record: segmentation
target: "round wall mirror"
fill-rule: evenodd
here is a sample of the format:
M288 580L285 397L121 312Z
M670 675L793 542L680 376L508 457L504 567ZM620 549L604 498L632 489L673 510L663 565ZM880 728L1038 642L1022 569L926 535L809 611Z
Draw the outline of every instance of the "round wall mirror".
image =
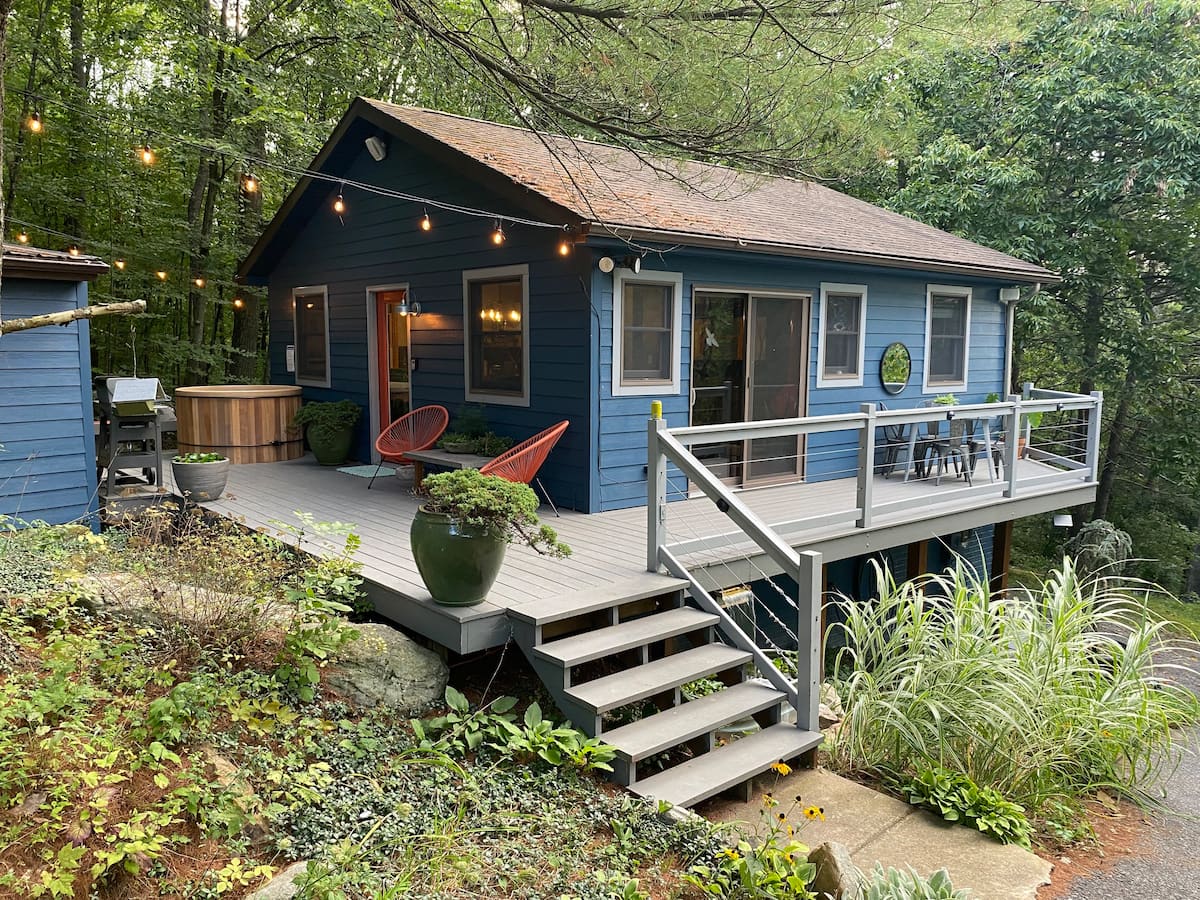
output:
M907 385L911 372L911 359L907 346L900 342L893 342L887 346L882 357L880 367L880 377L884 391L890 395L896 395L902 392Z

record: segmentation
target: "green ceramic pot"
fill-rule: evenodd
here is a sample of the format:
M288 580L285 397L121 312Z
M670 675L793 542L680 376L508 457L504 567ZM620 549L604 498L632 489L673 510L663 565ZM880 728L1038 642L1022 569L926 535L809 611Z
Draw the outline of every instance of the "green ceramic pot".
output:
M417 511L410 528L411 547L418 570L435 603L450 606L468 606L483 602L497 578L504 559L507 541L490 531L461 526L445 514L433 513L421 507Z
M306 431L307 440L315 458L321 465L330 466L339 466L344 464L347 460L353 440L353 429L344 429L332 432L322 431L309 427Z

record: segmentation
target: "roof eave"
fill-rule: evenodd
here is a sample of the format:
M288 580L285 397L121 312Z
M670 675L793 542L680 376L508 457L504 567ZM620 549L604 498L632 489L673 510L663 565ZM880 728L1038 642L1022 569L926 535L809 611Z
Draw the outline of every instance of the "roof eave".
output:
M108 271L109 266L99 260L74 262L45 259L33 259L21 258L5 255L3 263L3 273L5 277L42 279L46 280L79 281L91 281Z
M1057 284L1063 279L1051 271L1035 267L1024 269L960 264L881 254L869 254L772 242L757 241L683 232L649 229L591 221L587 227L592 236L600 237L607 234L619 240L647 240L745 252L756 252L774 255L839 262L1007 280L1027 284Z

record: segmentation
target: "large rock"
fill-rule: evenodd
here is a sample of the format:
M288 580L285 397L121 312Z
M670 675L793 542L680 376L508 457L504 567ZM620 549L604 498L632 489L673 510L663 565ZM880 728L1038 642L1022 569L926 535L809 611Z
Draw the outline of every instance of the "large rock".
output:
M367 623L351 626L359 631L360 637L344 646L332 663L326 682L330 688L362 707L386 706L406 711L418 710L443 699L448 676L448 667L438 654L421 646L399 631L383 624Z
M279 873L261 888L247 895L246 900L291 900L300 891L297 881L305 872L307 865L307 861L300 861L290 865Z
M809 887L821 900L857 900L861 895L862 875L852 861L848 848L836 842L824 842L809 852L808 861L817 867L816 877Z

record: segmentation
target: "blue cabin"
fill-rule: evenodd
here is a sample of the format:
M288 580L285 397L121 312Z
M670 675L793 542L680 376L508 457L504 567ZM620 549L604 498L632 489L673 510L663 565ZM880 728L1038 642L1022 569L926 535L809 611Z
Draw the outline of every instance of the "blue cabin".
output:
M97 527L97 484L88 321L79 319L65 326L46 326L0 336L0 515L21 522L43 521L53 524L80 522ZM22 244L5 244L0 308L6 320L74 310L88 305L88 283L109 268L100 259L32 248Z

